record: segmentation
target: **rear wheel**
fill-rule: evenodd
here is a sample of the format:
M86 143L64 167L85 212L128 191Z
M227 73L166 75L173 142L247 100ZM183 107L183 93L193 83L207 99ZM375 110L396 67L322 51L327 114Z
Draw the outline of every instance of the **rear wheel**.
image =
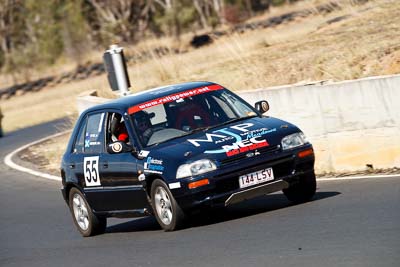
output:
M151 201L155 216L158 222L162 228L166 231L172 231L177 229L182 226L184 221L185 215L173 196L166 184L161 179L157 179L153 181L151 188Z
M288 199L289 200L294 203L303 203L308 201L312 199L312 198L315 194L316 190L316 178L314 173L304 175L300 177L299 183L293 185L288 188L283 190L283 192Z
M92 211L89 205L81 192L76 188L72 188L69 194L69 205L72 215L75 224L82 236L86 237L104 233L106 228L106 218L96 216Z

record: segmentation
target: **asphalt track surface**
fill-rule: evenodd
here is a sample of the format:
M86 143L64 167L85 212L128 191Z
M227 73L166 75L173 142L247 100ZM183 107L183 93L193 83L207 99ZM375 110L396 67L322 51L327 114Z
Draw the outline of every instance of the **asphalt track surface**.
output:
M260 197L229 208L196 215L189 221L185 229L169 233L163 232L152 217L133 219L109 219L107 233L89 238L82 238L73 224L71 215L61 196L59 182L39 178L10 169L2 163L4 156L16 148L62 129L63 120L18 131L0 139L0 266L375 266L400 266L400 177L338 181L324 181L319 183L317 193L313 202L292 206L281 193Z

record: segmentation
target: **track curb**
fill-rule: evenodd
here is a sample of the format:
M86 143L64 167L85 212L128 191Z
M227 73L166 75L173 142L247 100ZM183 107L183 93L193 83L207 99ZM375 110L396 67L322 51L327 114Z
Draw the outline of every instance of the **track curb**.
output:
M65 134L72 131L70 130L62 132L61 132L35 141L22 146L13 151L5 156L4 161L5 164L11 168L21 172L27 173L35 176L50 180L61 181L61 177L42 172L30 169L31 168L24 167L15 163L12 159L16 154L25 149L29 147L46 141L52 138L55 138L64 134Z

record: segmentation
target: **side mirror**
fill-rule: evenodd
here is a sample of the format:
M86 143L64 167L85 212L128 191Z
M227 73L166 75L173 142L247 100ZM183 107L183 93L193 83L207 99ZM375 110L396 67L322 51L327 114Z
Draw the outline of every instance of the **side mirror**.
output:
M121 153L132 152L133 150L133 148L125 143L121 141L118 141L108 144L107 148L107 152L111 154L117 154Z
M267 101L263 100L261 101L259 101L255 103L255 107L257 111L258 111L262 114L266 113L269 109L269 105Z

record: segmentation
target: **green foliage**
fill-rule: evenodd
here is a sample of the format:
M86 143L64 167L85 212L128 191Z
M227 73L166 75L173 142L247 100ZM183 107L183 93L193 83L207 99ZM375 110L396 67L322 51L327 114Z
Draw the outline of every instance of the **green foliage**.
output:
M198 19L198 16L194 7L192 6L185 6L181 8L179 12L179 21L183 28L185 29L189 29L192 24Z
M90 38L88 37L89 31L87 23L84 16L83 7L84 0L69 0L64 3L61 8L61 13L62 39L63 43L64 51L68 57L73 58L75 61L80 62L83 53L85 53L89 48Z
M62 56L70 58L79 63L82 59L85 52L95 47L104 47L112 43L133 43L150 32L158 36L165 34L174 36L178 39L182 32L195 30L201 27L215 27L222 23L237 23L257 11L262 11L270 5L278 5L293 2L288 0L212 0L164 0L153 1L141 0L42 0L0 0L0 40L6 40L0 43L0 69L9 72L36 67L52 65Z
M33 0L25 0L25 6L27 10L27 23L29 38L34 41L32 44L37 54L35 56L38 63L47 64L53 64L63 51L63 44L61 36L60 11L60 1L56 0L39 1Z
M16 73L20 74L25 81L30 81L30 70L37 67L38 62L36 61L38 57L35 47L31 43L26 45L21 45L12 51L9 56L13 60L11 60L5 65L4 70L7 73Z
M271 0L271 4L275 6L276 6L282 5L287 2L287 0Z

